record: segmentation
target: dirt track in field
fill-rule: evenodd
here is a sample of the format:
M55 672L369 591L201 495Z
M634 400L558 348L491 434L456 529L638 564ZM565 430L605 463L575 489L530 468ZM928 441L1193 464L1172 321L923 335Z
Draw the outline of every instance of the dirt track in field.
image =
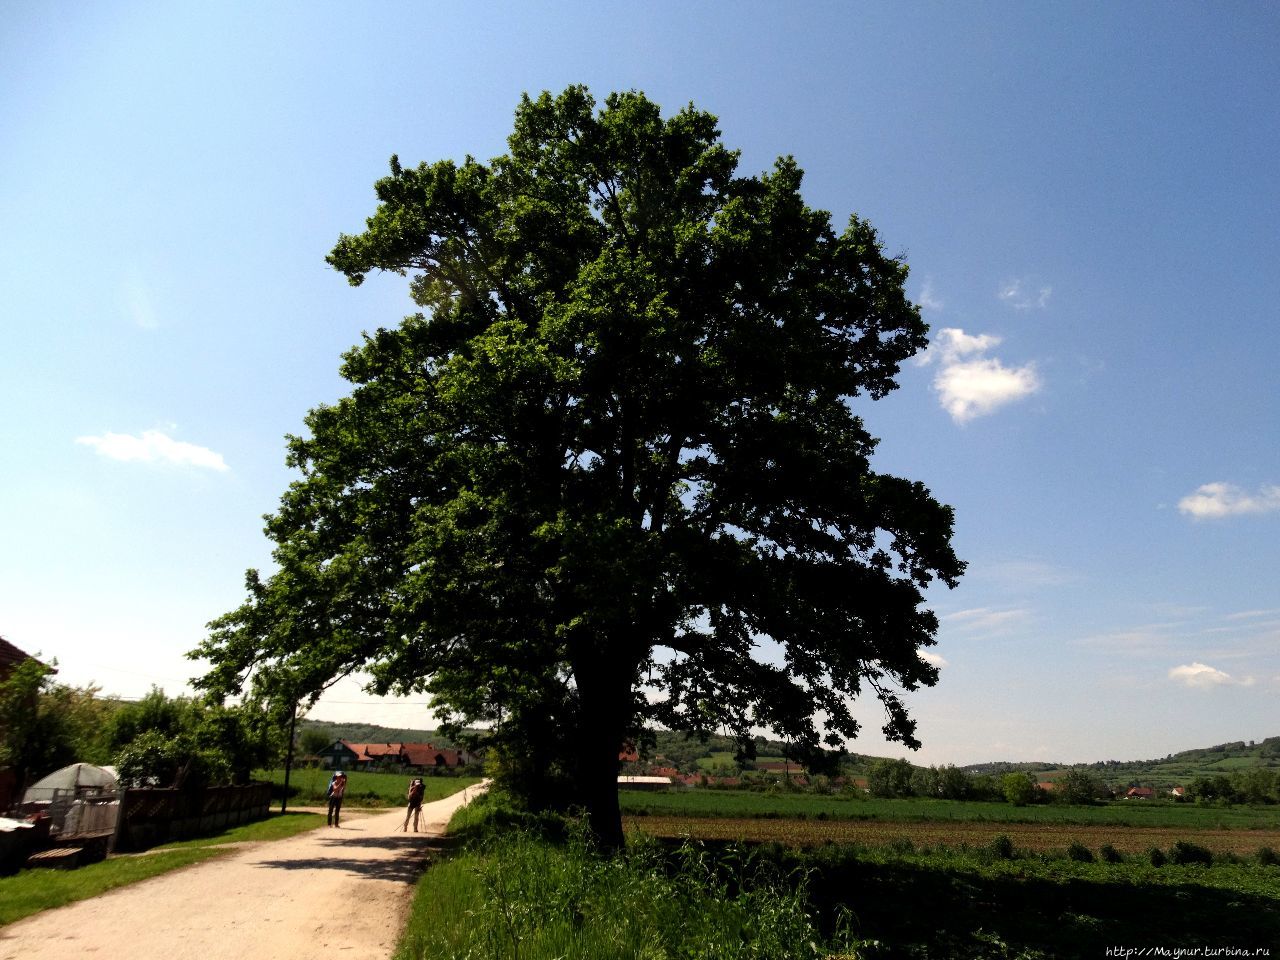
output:
M440 838L452 813L478 792L475 787L423 806L422 833L401 832L404 808L382 813L345 812L339 828L322 827L289 839L247 844L226 855L21 920L0 929L0 960L58 960L126 957L130 960L313 960L317 957L340 957L344 960L383 960L391 956L407 915L413 887L429 859L431 840Z
M1121 852L1142 852L1154 846L1167 848L1178 841L1188 841L1216 850L1250 855L1265 845L1280 852L1280 830L1218 830L955 821L947 822L905 822L644 816L624 818L626 827L661 837L689 837L712 840L776 841L788 844L813 846L831 842L882 846L906 838L918 847L942 845L979 847L989 844L996 835L1007 834L1017 847L1038 851L1065 848L1074 841L1093 849L1109 843Z

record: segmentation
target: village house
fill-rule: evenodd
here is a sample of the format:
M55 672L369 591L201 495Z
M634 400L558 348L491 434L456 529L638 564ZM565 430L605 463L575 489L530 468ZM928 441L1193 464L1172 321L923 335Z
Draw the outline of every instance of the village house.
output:
M1131 787L1125 792L1124 799L1154 799L1156 794L1152 788L1144 787Z
M467 751L450 748L437 747L430 743L357 743L338 739L316 755L326 769L335 769L369 771L373 770L422 771L458 768L475 762L475 757Z

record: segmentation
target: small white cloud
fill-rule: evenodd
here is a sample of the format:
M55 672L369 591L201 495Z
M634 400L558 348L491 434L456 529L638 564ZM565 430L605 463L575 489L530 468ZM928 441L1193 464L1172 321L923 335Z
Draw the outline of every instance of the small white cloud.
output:
M953 363L940 370L934 381L934 389L939 393L942 406L956 423L964 423L977 417L991 413L1003 406L1031 395L1039 390L1041 383L1032 363L1016 368L1005 366L1000 360L993 358L981 358L968 361Z
M159 430L146 430L139 436L108 432L100 436L84 436L76 438L75 442L92 448L101 455L114 460L185 465L225 472L229 469L221 454L194 444L175 440Z
M944 305L942 301L936 297L931 279L926 279L919 294L918 300L918 304L922 309L936 311L941 311Z
M942 328L932 348L940 354L943 365L955 363L972 354L984 353L1000 344L1002 338L989 334L975 335L967 334L961 328Z
M1267 608L1242 611L1226 615L1225 619L1229 621L1247 620L1271 617L1280 614L1280 608Z
M1017 625L1026 621L1029 612L1022 609L997 610L984 607L964 610L946 615L942 618L948 625L967 630L995 631Z
M121 296L124 312L134 325L145 330L155 330L160 326L148 287L138 278L131 278L122 283Z
M1178 503L1179 511L1196 519L1216 519L1231 516L1264 513L1280 510L1280 485L1263 485L1256 494L1249 494L1236 486L1225 482L1215 482L1200 486L1194 493L1184 497Z
M919 655L922 659L936 668L941 669L948 666L948 662L945 658L938 654L926 651L921 651Z
M1255 682L1253 676L1237 679L1225 672L1199 662L1194 662L1190 664L1177 666L1169 670L1168 675L1170 679L1194 688L1212 688L1222 686L1252 686Z
M1047 306L1053 289L1048 286L1036 286L1023 280L1013 280L1001 287L997 294L999 299L1019 310L1041 309Z
M957 423L964 423L1038 391L1042 384L1032 363L1019 367L1008 367L999 359L983 355L1001 344L1001 338L991 334L972 335L959 328L942 328L919 362L925 366L938 358L940 367L932 383L942 405Z

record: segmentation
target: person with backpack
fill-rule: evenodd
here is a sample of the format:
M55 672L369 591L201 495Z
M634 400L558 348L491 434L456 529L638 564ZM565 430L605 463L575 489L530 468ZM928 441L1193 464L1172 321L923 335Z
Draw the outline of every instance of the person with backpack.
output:
M347 777L343 771L337 770L330 782L327 793L328 803L328 814L327 821L329 826L337 827L339 823L340 813L347 783Z
M408 804L405 821L402 830L407 833L410 818L412 815L414 832L419 832L419 819L421 807L425 792L425 784L421 778L414 778L410 784L407 795Z

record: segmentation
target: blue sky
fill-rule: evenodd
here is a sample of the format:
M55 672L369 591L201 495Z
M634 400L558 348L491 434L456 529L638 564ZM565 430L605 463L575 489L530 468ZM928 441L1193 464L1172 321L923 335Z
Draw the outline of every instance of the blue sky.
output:
M106 3L7 5L0 21L0 636L60 663L61 679L135 697L155 683L177 693L195 668L182 655L202 638L205 622L241 601L243 569L270 562L260 523L288 482L282 443L310 407L343 394L337 357L367 331L410 311L402 280L377 279L354 291L322 262L340 232L359 230L392 152L409 162L501 153L519 94L586 82L596 94L638 88L672 111L689 102L715 113L748 172L790 152L806 171L805 197L842 223L852 211L871 220L912 268L909 290L932 325L934 344L893 395L860 411L881 438L879 468L922 480L957 511L956 549L971 565L959 588L930 595L940 617L941 684L911 697L927 762L1155 757L1183 748L1280 734L1280 401L1275 364L1280 345L1279 8L1272 4L553 4ZM313 716L430 727L423 701L367 701L350 682L334 689ZM870 705L861 752L904 754L875 737L879 716Z

